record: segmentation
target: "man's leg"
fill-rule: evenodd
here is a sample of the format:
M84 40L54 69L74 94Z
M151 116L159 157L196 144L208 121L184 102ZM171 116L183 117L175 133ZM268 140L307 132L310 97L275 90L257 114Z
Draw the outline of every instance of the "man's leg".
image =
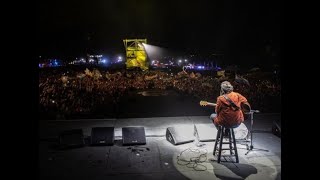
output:
M210 118L217 129L219 128L219 126L215 121L215 119L214 118L218 115L216 113L212 113L210 116Z

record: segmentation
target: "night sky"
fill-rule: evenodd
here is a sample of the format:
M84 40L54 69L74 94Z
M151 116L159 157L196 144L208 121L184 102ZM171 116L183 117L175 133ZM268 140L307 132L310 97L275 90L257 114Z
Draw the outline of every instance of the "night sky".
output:
M147 38L150 44L189 54L198 54L207 55L215 53L223 53L225 62L239 64L269 64L280 63L280 26L282 22L280 1L233 1L225 0L197 1L175 0L170 1L138 0L129 0L77 1L65 1L49 0L37 3L37 26L36 30L37 36L38 54L47 57L57 57L64 58L85 55L87 47L96 53L109 54L124 53L124 48L122 40L126 38Z

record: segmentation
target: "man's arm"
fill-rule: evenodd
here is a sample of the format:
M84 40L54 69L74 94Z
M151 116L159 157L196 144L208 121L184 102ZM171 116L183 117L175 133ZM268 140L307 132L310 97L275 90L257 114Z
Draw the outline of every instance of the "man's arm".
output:
M239 100L242 107L240 108L245 108L246 111L247 109L247 111L251 109L251 105L250 104L244 96L238 93Z
M240 103L247 103L248 102L246 98L242 95L238 93L237 92L239 99Z
M217 99L217 105L215 107L215 111L218 115L221 110L221 105L222 103L219 97L221 97L220 95Z

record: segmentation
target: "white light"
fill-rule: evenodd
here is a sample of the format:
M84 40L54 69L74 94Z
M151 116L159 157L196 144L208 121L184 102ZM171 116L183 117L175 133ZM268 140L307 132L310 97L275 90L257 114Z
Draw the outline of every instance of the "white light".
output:
M179 63L183 62L181 61L183 60L179 60Z
M185 62L187 62L187 59L185 59Z
M120 56L117 58L121 60L123 58Z

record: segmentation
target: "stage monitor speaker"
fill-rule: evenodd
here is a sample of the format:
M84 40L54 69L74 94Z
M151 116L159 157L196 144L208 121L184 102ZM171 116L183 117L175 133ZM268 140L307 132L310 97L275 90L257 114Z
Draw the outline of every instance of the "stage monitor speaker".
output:
M194 126L194 130L199 139L199 141L203 142L210 141L215 141L216 139L217 131L218 131L214 124L212 123L210 124L198 124Z
M144 127L123 127L122 130L122 135L123 145L142 145L146 144L146 140L145 131Z
M91 145L113 145L114 143L114 127L93 127L91 133Z
M84 146L84 137L82 129L72 129L74 130L69 130L61 132L59 136L59 143L61 148L67 148L80 147Z
M174 145L177 145L186 143L193 142L195 138L194 135L194 128L191 126L178 126L176 127L168 127L166 131L166 139L171 143Z

